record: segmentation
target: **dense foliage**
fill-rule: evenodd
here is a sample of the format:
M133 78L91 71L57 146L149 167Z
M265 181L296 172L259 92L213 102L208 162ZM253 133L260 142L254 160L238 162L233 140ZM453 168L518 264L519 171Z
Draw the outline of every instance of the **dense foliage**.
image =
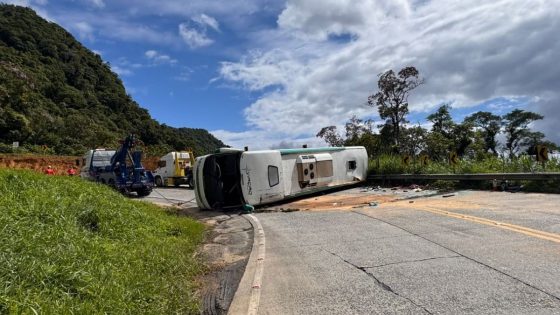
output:
M99 56L82 45L69 33L62 28L39 17L31 9L0 3L0 144L10 145L16 140L28 150L64 154L81 154L87 149L100 146L113 147L128 133L136 133L143 142L158 153L173 149L177 150L191 148L199 155L225 145L203 129L173 128L157 122L127 94L121 80Z
M501 158L491 155L485 157L481 159L461 159L457 165L453 165L445 161L438 161L430 160L425 166L418 157L413 157L408 165L404 163L402 156L383 154L377 156L369 161L369 173L374 174L440 174L453 173L462 174L485 173L522 173L545 172L560 172L560 159L552 158L545 164L537 162L534 157L528 155L524 155L510 160L507 156ZM493 183L490 181L438 181L420 180L408 181L404 180L400 181L395 180L390 183L386 182L384 184L404 185L417 184L429 184L431 187L441 189L461 189L465 188L478 189L493 189ZM511 181L507 183L513 190L517 189L522 184L522 191L539 192L560 193L560 182L557 180L549 180L547 181ZM498 180L497 184L501 186L503 182Z
M130 200L106 186L84 181L78 177L58 176L48 176L30 171L0 170L0 278L0 314L101 314L112 313L135 314L170 314L199 313L195 292L196 286L195 277L204 271L202 263L195 258L194 254L203 237L204 227L201 223L148 203Z

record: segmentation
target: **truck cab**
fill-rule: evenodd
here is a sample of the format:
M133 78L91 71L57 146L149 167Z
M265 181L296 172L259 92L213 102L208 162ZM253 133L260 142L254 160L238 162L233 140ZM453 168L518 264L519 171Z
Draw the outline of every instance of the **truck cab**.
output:
M160 158L158 162L158 167L153 172L156 186L173 186L177 187L181 185L185 184L192 188L194 187L192 170L194 165L194 156L192 151L182 151L180 152L170 152Z
M86 152L82 159L82 167L80 171L80 177L87 180L94 181L100 181L100 173L106 171L106 168L110 167L111 163L111 159L114 155L116 151L114 150L108 150L101 148L98 149L90 150Z

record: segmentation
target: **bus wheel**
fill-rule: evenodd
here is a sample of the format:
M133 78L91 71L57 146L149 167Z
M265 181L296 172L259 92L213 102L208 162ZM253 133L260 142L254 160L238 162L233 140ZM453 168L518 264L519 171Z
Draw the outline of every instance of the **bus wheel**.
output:
M155 179L155 182L156 186L161 187L163 186L163 182L161 177L159 176L158 175Z

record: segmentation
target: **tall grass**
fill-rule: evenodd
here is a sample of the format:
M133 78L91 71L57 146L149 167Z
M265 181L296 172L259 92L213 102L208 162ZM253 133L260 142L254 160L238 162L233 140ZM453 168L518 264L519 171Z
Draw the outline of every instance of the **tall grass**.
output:
M78 178L64 177L52 177L27 171L0 170L0 313L87 314L101 313L160 314L198 312L198 305L194 293L194 277L202 271L202 265L192 256L202 239L204 228L202 224L185 217L181 217L150 204L129 200L105 186L82 181Z
M511 160L494 157L489 157L481 161L471 160L462 160L455 166L450 164L446 161L432 161L426 166L422 166L419 159L414 159L409 165L405 165L402 161L402 157L394 155L383 155L369 160L369 172L372 174L427 174L450 173L498 173L502 172L506 173L521 172L541 172L545 171L556 172L560 172L560 160L556 159L552 159L547 162L544 168L541 163L537 163L533 157L527 156L522 156L516 159Z
M478 173L505 173L528 172L560 172L560 159L552 159L546 163L544 168L542 164L535 161L534 157L527 156L523 156L513 160L489 157L481 161L471 160L463 160L454 166L445 161L440 162L432 161L426 166L422 166L419 159L415 159L409 165L405 165L402 161L402 157L393 155L384 155L369 160L369 174L430 174L463 173L467 174ZM487 181L437 181L431 183L432 187L446 190L460 188L485 189L492 189L492 184ZM520 185L524 186L523 191L560 193L560 183L557 181L521 181L516 183L508 183L515 186ZM392 184L409 184L411 181L392 181ZM421 184L430 183L429 181L415 181L416 184Z

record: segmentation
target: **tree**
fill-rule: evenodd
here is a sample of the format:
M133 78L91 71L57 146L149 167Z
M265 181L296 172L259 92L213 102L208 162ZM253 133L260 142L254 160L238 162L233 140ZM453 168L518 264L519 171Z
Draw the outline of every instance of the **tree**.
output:
M449 111L451 108L449 104L441 105L436 112L428 116L427 119L433 123L432 129L432 133L441 135L440 138L447 139L445 142L448 146L447 151L455 151L460 156L464 156L468 147L473 141L474 134L472 130L473 126L472 122L466 121L460 124L455 124ZM437 147L441 147L441 145L437 145ZM436 144L432 142L433 145Z
M444 161L448 155L450 147L452 147L453 143L451 139L447 138L440 133L434 132L429 132L426 137L426 152L433 160L440 161Z
M370 120L362 120L354 116L345 124L346 135L346 139L339 135L336 126L323 127L316 136L324 139L330 146L364 146L369 153L373 155L373 152L379 152L380 143L379 139L379 135L373 134L372 127L373 122Z
M359 138L366 133L372 133L372 128L373 120L367 120L365 121L358 118L354 115L345 125L346 133L346 141L351 141Z
M454 124L451 138L453 142L453 146L451 149L455 151L460 157L464 156L466 152L468 147L473 143L474 133L472 129L473 125L469 122L464 122L460 124Z
M500 131L501 127L501 117L488 112L479 111L465 118L465 121L471 122L474 126L481 129L482 134L485 144L484 149L486 152L491 151L494 155L498 155L496 147L497 147L496 136Z
M450 111L451 107L449 104L445 104L440 106L436 112L427 116L427 120L433 122L432 131L439 133L443 135L447 138L451 138L451 135L453 131L455 124L453 121L449 111Z
M536 155L537 153L536 148L537 150L537 145L542 145L548 148L549 152L556 151L558 150L558 146L554 143L545 139L545 135L541 132L528 132L525 138L520 145L526 149L526 153L530 155Z
M316 137L323 138L325 142L326 142L331 146L336 147L343 146L344 142L344 139L338 134L336 126L327 126L329 127L324 127L317 133Z
M408 98L411 92L425 81L419 77L419 71L413 66L402 68L396 75L393 70L389 70L379 75L378 86L378 92L368 97L368 106L377 107L379 114L382 119L386 120L385 124L390 126L392 130L392 142L398 147L400 139L401 125L408 121L404 118L408 113Z
M401 144L402 152L409 154L414 155L426 150L426 138L428 133L427 130L418 125L413 127L407 128L403 128L402 131Z
M503 116L504 131L506 135L506 148L509 153L510 158L514 158L519 150L531 135L530 129L528 127L529 124L537 120L540 120L544 118L542 115L535 113L518 109L516 109L511 112Z

